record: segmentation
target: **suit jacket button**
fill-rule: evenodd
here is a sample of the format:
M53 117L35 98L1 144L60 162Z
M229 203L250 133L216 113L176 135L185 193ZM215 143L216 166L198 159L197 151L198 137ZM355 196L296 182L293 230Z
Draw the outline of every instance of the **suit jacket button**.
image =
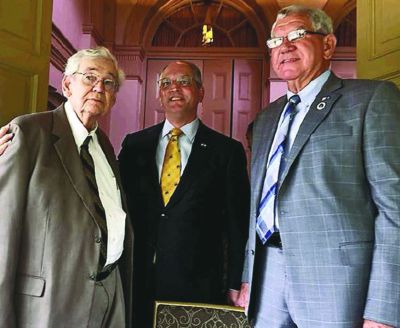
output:
M96 243L100 243L101 241L101 237L96 235L95 237L95 241Z
M97 274L94 273L90 274L89 279L91 280L95 280L96 279L96 275Z

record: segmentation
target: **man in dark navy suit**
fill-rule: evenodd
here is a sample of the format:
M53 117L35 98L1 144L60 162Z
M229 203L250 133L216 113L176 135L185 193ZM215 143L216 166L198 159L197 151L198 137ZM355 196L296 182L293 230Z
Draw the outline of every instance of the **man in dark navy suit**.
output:
M249 209L249 188L245 153L240 143L205 126L197 117L197 107L204 95L200 70L190 62L179 61L171 63L163 70L159 81L160 101L166 116L166 121L141 131L131 134L125 138L119 158L121 171L135 230L135 307L136 327L150 327L154 300L161 300L237 304L240 288ZM179 147L180 167L179 177L174 190L164 191L162 179L164 160L171 137L176 138ZM171 136L172 132L179 129L179 137Z

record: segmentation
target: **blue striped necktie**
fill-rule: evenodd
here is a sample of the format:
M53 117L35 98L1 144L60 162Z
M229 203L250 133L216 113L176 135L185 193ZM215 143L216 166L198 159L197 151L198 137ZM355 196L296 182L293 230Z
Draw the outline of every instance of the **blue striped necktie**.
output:
M261 200L258 209L258 215L256 225L256 230L263 244L265 244L268 239L277 229L275 223L275 209L276 195L278 186L278 182L282 157L284 153L287 139L292 119L296 113L295 110L296 105L301 101L299 95L294 95L290 97L288 105L286 107L281 125L277 129L271 149L264 182Z

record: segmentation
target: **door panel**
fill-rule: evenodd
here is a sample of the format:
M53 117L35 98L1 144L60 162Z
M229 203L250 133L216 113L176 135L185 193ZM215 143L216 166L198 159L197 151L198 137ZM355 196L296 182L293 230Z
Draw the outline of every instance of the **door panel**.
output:
M231 118L232 84L232 61L228 60L204 60L203 82L205 90L205 94L202 107L199 113L199 116L205 124L211 128L224 134L230 137L231 131Z
M357 75L359 78L382 79L393 80L400 88L400 27L399 23L400 7L397 0L359 0L357 3Z
M242 143L246 150L247 148L246 133L248 125L253 121L257 113L261 110L262 66L262 62L259 60L253 60L241 59L235 61L234 69L233 104L232 131L232 137Z
M50 50L51 16L52 0L14 1L0 0L0 43L2 49L0 53L0 125L4 124L14 117L22 114L45 110L47 105L49 60Z

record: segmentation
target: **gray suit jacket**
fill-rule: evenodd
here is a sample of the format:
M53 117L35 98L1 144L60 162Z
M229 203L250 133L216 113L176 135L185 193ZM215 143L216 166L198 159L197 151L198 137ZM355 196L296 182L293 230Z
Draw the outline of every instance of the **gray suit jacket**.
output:
M288 162L283 172L277 197L280 228L288 277L295 285L294 297L303 301L302 315L311 320L319 320L320 309L331 307L338 317L349 322L359 322L365 318L400 327L400 92L393 84L380 81L356 80L341 80L332 74L316 98L304 120L288 156ZM260 274L258 265L255 226L257 209L261 195L267 157L287 97L282 97L261 112L255 123L253 136L251 222L248 249L249 274L252 294L249 310L251 318L257 299L256 292L258 285L256 279ZM317 105L325 102L325 107L318 110Z
M23 116L12 121L12 128L15 134L12 144L0 159L0 206L1 212L0 247L0 327L12 328L17 327L87 327L91 308L95 284L90 278L91 273L96 272L99 259L100 244L95 241L100 230L92 214L95 211L74 139L62 105L54 111ZM126 218L124 252L118 265L124 288L127 323L130 324L131 300L132 263L133 234L129 218ZM98 135L100 143L120 185L116 161L112 148L106 136L100 131Z

